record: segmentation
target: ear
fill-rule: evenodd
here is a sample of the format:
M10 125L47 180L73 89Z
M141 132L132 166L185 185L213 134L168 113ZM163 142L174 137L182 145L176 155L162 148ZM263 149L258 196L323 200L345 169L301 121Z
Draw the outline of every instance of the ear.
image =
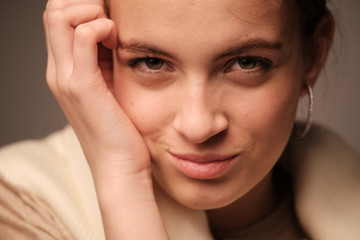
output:
M314 34L306 48L308 53L306 57L306 72L304 78L304 83L308 84L313 87L325 63L334 38L335 26L334 19L331 13L329 11L319 22Z

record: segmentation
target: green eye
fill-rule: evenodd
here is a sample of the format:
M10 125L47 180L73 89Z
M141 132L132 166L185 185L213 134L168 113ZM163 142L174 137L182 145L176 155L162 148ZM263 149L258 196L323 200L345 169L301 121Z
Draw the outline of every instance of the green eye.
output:
M248 70L253 69L257 66L258 62L258 60L251 58L242 58L238 60L239 66L243 69Z
M149 69L153 70L157 70L161 69L162 65L163 67L164 62L161 60L157 58L146 58L145 60L145 64Z

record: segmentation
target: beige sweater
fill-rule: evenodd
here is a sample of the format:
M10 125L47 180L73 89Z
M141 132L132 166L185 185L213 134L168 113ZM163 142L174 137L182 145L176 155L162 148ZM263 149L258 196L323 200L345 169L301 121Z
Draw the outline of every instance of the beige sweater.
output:
M0 150L0 239L69 239L90 240L105 239L95 190L90 170L77 139L71 127L66 128L53 134L42 140L34 140L17 143L5 147ZM289 149L291 162L281 163L293 176L294 180L296 213L302 226L312 239L360 239L360 158L350 150L335 136L329 132L317 130L313 137L305 141L294 141L289 144ZM177 240L189 239L199 240L212 238L209 229L204 212L188 209L169 199L160 192L156 192L157 201L168 232L171 238Z

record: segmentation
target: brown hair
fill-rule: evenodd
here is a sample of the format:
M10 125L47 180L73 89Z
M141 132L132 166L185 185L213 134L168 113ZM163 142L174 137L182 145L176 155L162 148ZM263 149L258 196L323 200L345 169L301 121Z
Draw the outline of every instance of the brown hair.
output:
M320 20L326 15L330 13L326 5L327 1L325 0L295 0L295 4L297 16L298 21L301 32L305 38L306 39L312 37L317 26Z

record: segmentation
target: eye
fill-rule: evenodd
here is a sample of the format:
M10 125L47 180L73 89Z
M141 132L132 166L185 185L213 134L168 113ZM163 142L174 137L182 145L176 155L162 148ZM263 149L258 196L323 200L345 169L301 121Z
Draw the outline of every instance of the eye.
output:
M143 58L139 58L133 59L129 61L128 65L135 70L148 73L155 73L159 72L163 70L167 70L167 71L171 70L171 68L169 64L168 64L163 60L159 58L145 57Z
M271 61L267 59L259 57L240 57L232 61L231 65L227 68L225 72L227 73L233 71L244 71L249 73L256 72L260 72L269 70L271 66Z
M237 61L239 65L242 69L247 69L245 70L253 69L258 65L258 61L254 59L250 58L241 58L243 59L238 59Z
M157 70L161 69L164 64L165 63L161 60L157 58L146 58L144 61L145 65L150 69L153 70Z

